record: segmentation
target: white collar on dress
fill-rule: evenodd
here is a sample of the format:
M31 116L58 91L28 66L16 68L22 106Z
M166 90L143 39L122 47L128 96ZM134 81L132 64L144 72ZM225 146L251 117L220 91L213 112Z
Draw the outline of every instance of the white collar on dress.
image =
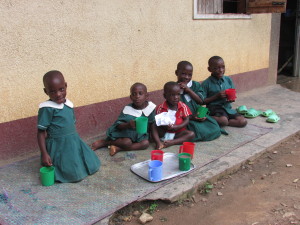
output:
M131 106L125 106L123 110L123 113L126 114L131 115L137 117L143 116L142 115L143 112L144 114L144 115L148 117L153 111L156 107L156 105L150 101L149 100L148 105L146 108L140 110L136 109L135 109Z
M50 100L44 102L39 104L39 108L49 107L59 109L63 109L64 105L66 105L71 108L75 107L74 106L72 102L69 100L67 98L65 103L58 104Z

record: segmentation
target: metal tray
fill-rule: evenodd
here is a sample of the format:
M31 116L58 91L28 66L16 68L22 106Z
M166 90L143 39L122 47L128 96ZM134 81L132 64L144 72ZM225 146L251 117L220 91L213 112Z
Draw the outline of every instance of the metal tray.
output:
M153 181L149 180L148 175L148 168L149 168L148 164L150 160L142 161L144 162L137 163L131 166L131 171L137 175L145 179L150 182L158 182L172 178L189 172L195 168L195 167L191 162L191 166L190 170L186 171L180 171L179 168L179 164L178 155L174 153L164 153L163 160L163 175L162 180L158 181Z

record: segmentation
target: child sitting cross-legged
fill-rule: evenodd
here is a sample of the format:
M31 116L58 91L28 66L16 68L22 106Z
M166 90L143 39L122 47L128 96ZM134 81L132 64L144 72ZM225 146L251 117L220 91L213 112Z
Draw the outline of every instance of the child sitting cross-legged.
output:
M148 96L147 89L145 85L141 83L136 83L131 86L130 91L130 98L132 101L132 103L124 107L117 120L106 132L107 138L102 140L98 140L94 142L91 146L93 150L103 147L109 147L111 156L115 155L118 151L141 150L146 149L149 145L149 133L139 134L136 130L136 125L135 118L143 116L148 118L148 122L150 127L150 131L155 133L156 131L154 128L155 115L155 111L156 105L150 101L148 101ZM158 136L154 134L153 137Z
M218 56L214 56L209 59L208 64L208 71L211 72L211 76L206 79L202 84L204 98L205 96L204 102L207 106L209 108L210 114L213 118L215 118L219 125L222 126L243 127L247 125L247 120L235 110L231 107L231 100L227 100L227 97L225 91L226 89L235 88L232 79L228 76L224 76L225 70L225 65L224 60Z
M159 137L162 138L162 141L158 140L160 143L157 147L159 149L168 147L173 145L177 145L190 141L195 137L194 132L185 129L189 122L189 117L191 113L190 109L184 103L180 101L180 92L181 90L179 84L175 82L167 82L164 86L164 97L166 101L158 106L156 110L156 114L157 114L155 118L156 122L156 126L158 133Z

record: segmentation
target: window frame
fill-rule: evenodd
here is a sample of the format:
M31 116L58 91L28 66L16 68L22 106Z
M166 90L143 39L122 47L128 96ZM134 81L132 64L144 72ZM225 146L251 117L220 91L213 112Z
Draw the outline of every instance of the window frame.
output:
M199 0L194 0L193 9L194 13L193 14L193 19L197 20L198 19L213 19L213 20L217 19L221 20L232 19L250 19L252 18L251 14L241 14L235 13L217 14L200 14L198 11L198 6Z

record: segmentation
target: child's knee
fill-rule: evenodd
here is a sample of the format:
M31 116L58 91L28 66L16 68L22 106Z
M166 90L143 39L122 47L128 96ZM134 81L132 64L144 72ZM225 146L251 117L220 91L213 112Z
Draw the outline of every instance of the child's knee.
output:
M191 140L195 138L195 133L193 131L189 131L188 135L188 139Z
M150 144L148 140L142 140L144 141L140 142L141 146L142 151L143 150L148 148Z
M227 117L223 116L219 117L218 117L217 121L220 126L228 126L228 124L229 122Z
M245 118L241 116L239 119L240 128L241 127L245 127L247 125L247 121L246 118Z

